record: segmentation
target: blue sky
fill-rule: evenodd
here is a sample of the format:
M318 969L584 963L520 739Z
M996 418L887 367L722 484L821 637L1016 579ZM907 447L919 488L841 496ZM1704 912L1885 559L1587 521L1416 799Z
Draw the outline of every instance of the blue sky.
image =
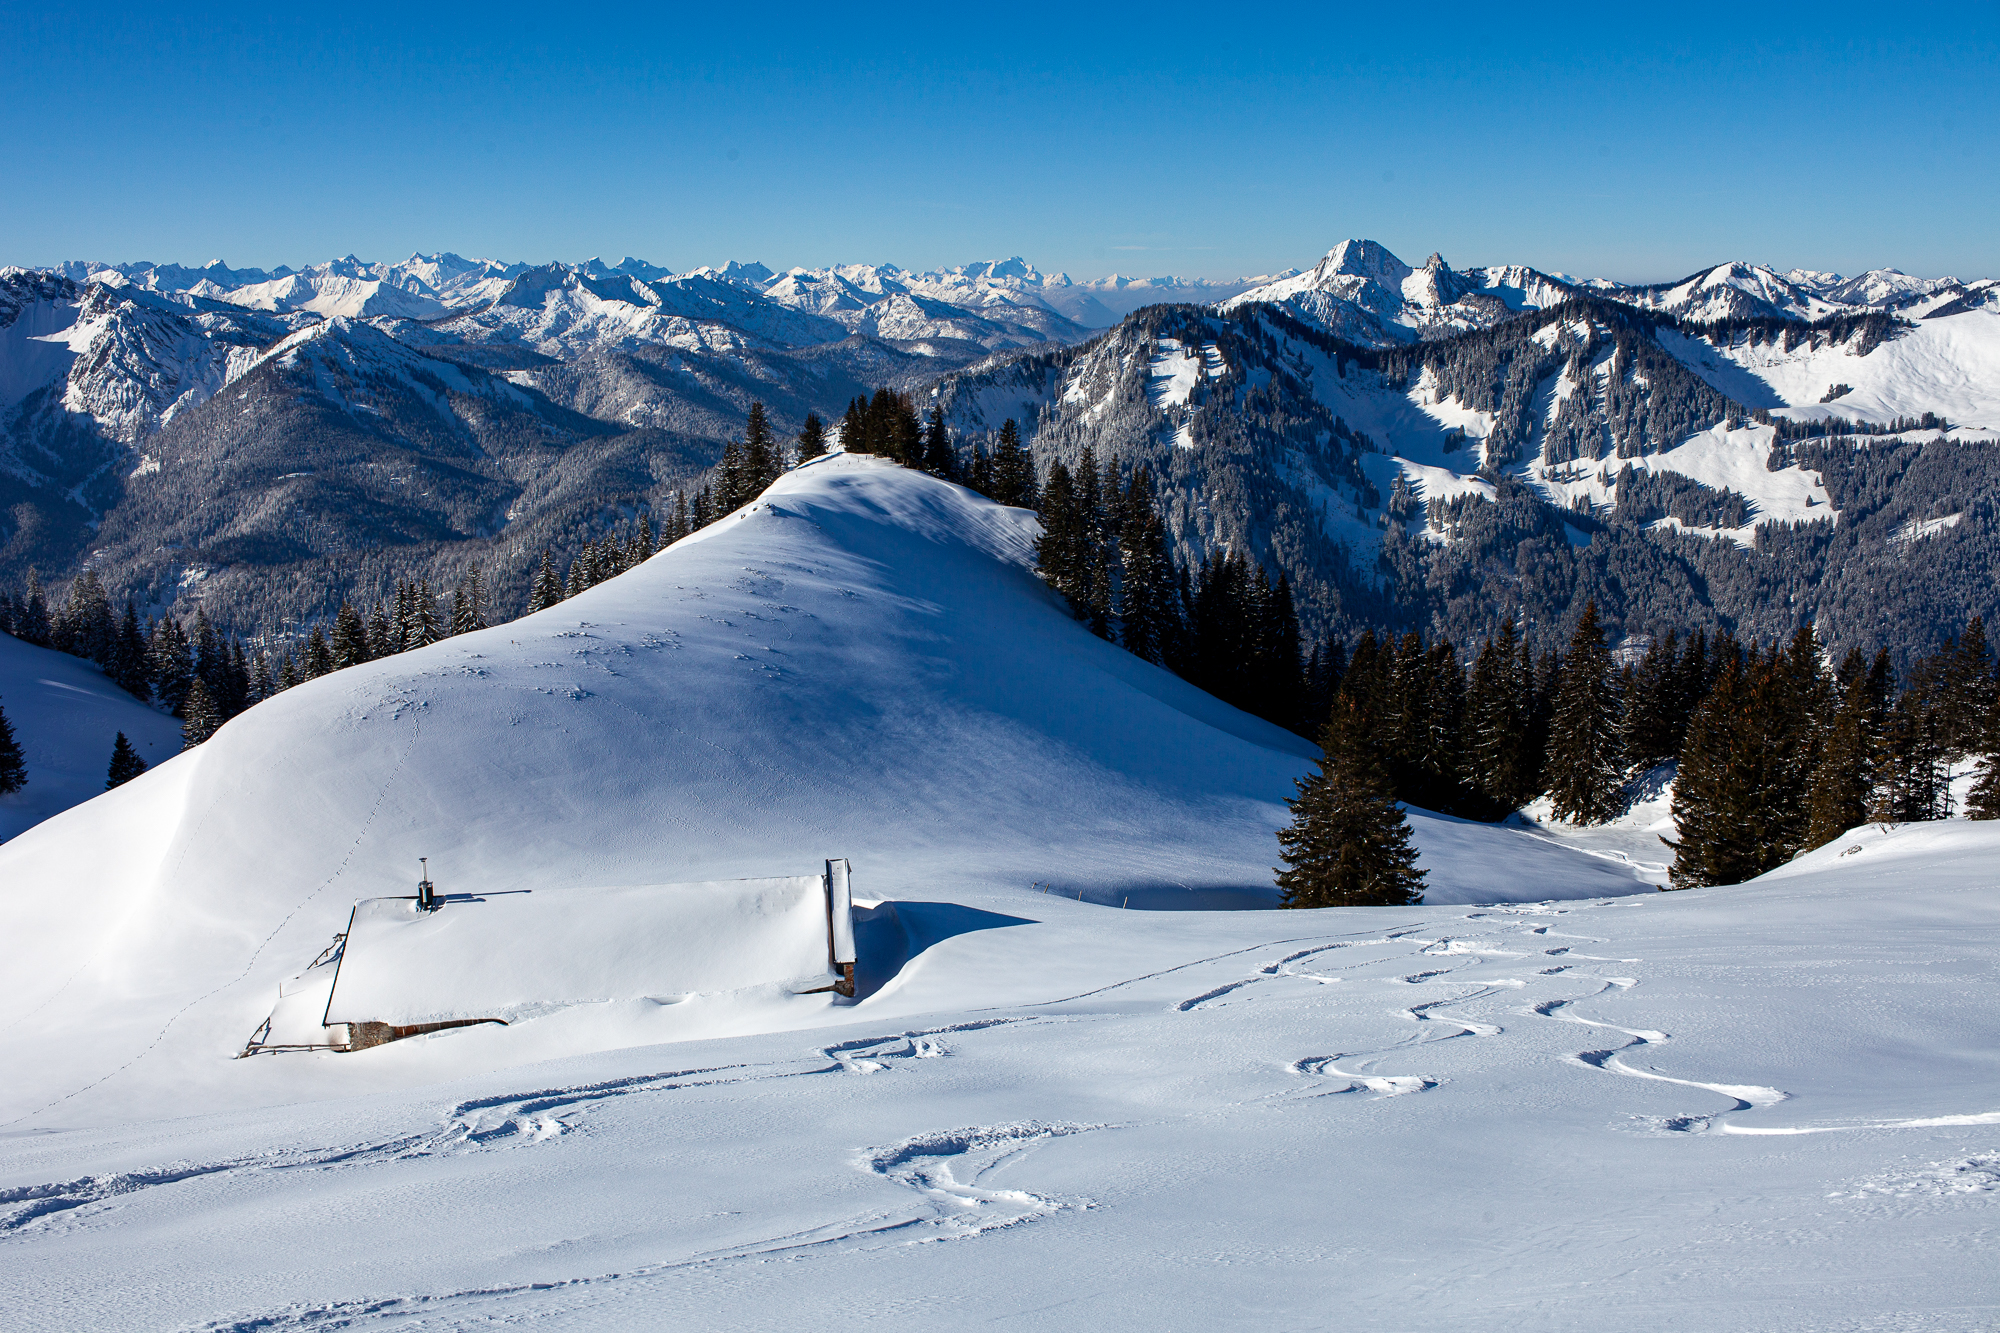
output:
M28 6L0 9L0 44L9 51L9 182L0 195L0 264L80 258L298 265L352 252L371 259L438 250L538 261L632 254L678 269L735 258L784 265L871 261L921 268L1021 253L1047 271L1234 276L1305 264L1348 235L1378 239L1413 263L1437 249L1456 265L1514 261L1591 276L1663 280L1730 258L1851 272L1878 265L1968 277L2000 274L2000 6L1482 6L1014 5L987 7L591 6Z

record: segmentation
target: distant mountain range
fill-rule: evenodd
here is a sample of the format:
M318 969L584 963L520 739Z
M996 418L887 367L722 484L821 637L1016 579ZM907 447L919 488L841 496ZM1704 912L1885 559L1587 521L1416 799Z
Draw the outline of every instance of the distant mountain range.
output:
M1740 547L1773 521L1816 517L1789 481L1778 430L1750 416L1890 423L1930 412L1961 429L2000 427L2000 286L1992 280L1916 279L1888 269L1856 277L1728 263L1670 284L1637 286L1501 265L1454 270L1437 254L1415 269L1373 241L1348 240L1307 270L1233 281L1046 276L1019 258L919 273L879 264L774 271L740 262L678 274L637 259L537 266L439 254L386 264L349 257L292 271L74 262L46 270L0 269L0 581L18 587L31 564L58 581L88 560L112 586L159 608L195 599L241 629L326 614L344 595L372 601L394 578L481 568L503 602L524 597L527 572L545 545L560 549L699 480L758 398L783 431L881 385L933 395L971 435L1017 416L1040 452L1160 453L1195 488L1242 442L1262 461L1235 460L1239 499L1196 498L1178 530L1189 559L1217 540L1252 540L1269 562L1294 570L1325 625L1396 618L1413 594L1382 570L1386 510L1529 483L1542 505L1621 508L1620 459L1746 499L1747 511L1683 500L1683 514L1719 513ZM1621 434L1672 382L1675 406L1653 414L1687 435L1637 446ZM1366 480L1318 491L1283 489L1316 467ZM1362 364L1381 390L1330 393L1318 356L1340 382ZM1557 462L1540 441L1559 418L1575 456ZM1293 504L1298 532L1277 541L1270 504ZM1702 530L1659 505L1658 523Z

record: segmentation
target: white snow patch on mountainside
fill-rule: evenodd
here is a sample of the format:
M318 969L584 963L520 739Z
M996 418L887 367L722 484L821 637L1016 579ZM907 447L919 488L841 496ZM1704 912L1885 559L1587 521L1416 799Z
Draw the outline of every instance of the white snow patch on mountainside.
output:
M1661 344L1720 391L1754 408L1763 407L1801 421L1834 417L1880 424L1933 412L1956 425L2000 429L2000 310L1981 308L1918 322L1914 328L1898 330L1863 356L1859 337L1841 343L1801 344L1787 352L1780 341L1752 343L1742 339L1724 348L1665 329L1658 334Z

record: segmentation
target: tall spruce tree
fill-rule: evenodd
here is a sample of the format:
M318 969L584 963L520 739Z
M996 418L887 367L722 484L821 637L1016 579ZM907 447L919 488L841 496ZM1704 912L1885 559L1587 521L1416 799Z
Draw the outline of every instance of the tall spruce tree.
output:
M190 686L185 704L183 724L183 750L191 749L213 736L223 723L223 716L201 680L197 678Z
M1294 821L1277 835L1286 868L1276 872L1283 906L1297 908L1340 906L1408 906L1421 902L1425 872L1419 869L1407 819L1393 797L1388 778L1361 734L1363 718L1350 700L1337 701L1321 733L1322 754L1313 773L1297 781L1298 795L1288 801Z
M1120 528L1119 558L1122 569L1122 594L1121 639L1127 650L1153 663L1166 663L1178 630L1179 579L1168 549L1167 533L1152 492L1150 471L1142 466L1134 472L1125 497L1126 516ZM1294 614L1290 623L1296 652L1297 621Z
M109 790L119 786L144 773L148 768L122 731L116 733L113 750L109 764L105 789Z
M1464 750L1468 763L1470 784L1478 796L1480 818L1501 819L1532 799L1529 758L1526 753L1528 701L1516 680L1518 644L1512 619L1503 620L1499 632L1486 640L1474 663L1466 696Z
M929 474L943 480L958 481L956 453L951 441L941 408L933 406L924 436L922 468Z
M179 717L193 674L190 647L185 633L176 618L170 615L155 623L148 645L148 665L155 698L173 714Z
M563 600L563 589L550 552L545 548L541 555L539 564L532 586L528 608L530 612L543 610Z
M1036 543L1038 572L1048 586L1066 597L1074 614L1082 617L1085 581L1083 548L1086 540L1080 502L1070 471L1061 461L1052 462L1044 487L1041 514L1042 532Z
M1755 794L1751 787L1751 769L1743 753L1754 722L1749 715L1748 687L1740 660L1733 653L1722 660L1721 670L1691 719L1676 779L1672 813L1680 839L1661 839L1677 853L1669 878L1676 889L1742 882L1760 872L1756 856L1757 834L1752 825Z
M49 646L51 634L50 618L46 596L39 579L38 569L30 566L26 594L15 615L13 634L25 642L39 646Z
M1939 725L1948 757L1956 759L1976 752L1986 735L1997 705L1993 661L1982 617L1975 616L1966 626L1962 634L1946 649L1937 665L1936 699Z
M1035 505L1033 462L1021 443L1018 425L1010 418L1003 423L991 464L991 498L1003 505L1031 508Z
M770 427L764 405L759 401L753 401L749 410L742 450L743 504L761 494L782 472L782 457Z
M1680 692L1680 664L1677 635L1670 631L1665 638L1654 637L1643 658L1629 674L1625 761L1631 769L1642 772L1669 761L1677 755L1684 719L1676 727Z
M1807 801L1808 823L1804 846L1809 849L1824 846L1848 830L1866 822L1872 768L1866 716L1867 700L1859 678L1850 686L1828 731L1812 776Z
M336 668L332 653L320 626L314 625L308 634L302 667L302 673L306 679L316 679L330 673Z
M796 441L797 462L804 463L823 456L827 450L825 425L816 414L809 411Z
M1975 781L1968 795L1966 813L1972 819L1984 820L2000 818L2000 708L1996 708L1989 720L1984 734L1974 752L1979 762Z
M1598 620L1595 600L1589 601L1573 635L1561 669L1550 725L1547 764L1548 789L1556 817L1580 824L1603 823L1623 810L1623 727L1614 666Z
M121 688L143 702L151 701L152 693L147 658L147 644L139 625L135 605L129 599L117 631L113 660L109 668L110 678Z
M360 664L371 659L365 624L350 604L343 602L337 613L330 645L335 669L342 669Z
M6 716L4 707L0 707L0 796L20 791L28 780L24 757L12 726Z

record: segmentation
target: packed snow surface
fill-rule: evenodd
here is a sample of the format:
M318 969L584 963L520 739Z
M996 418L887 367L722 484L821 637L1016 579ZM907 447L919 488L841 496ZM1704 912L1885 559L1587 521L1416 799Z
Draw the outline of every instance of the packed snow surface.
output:
M111 682L95 664L0 633L0 703L23 752L28 781L20 791L0 796L0 843L49 818L103 793L116 736L121 730L148 766L164 762L181 751L180 721L141 703ZM14 889L14 885L0 886L0 896Z
M1856 832L1764 883L1663 895L1629 861L1577 851L1549 833L1413 815L1433 902L1413 909L1177 910L1270 905L1275 826L1308 748L1087 634L1028 572L1033 516L867 458L836 455L795 472L751 506L613 581L534 617L302 685L234 720L205 745L0 847L0 1303L24 1328L777 1327L814 1308L882 1327L1208 1328L1262 1321L1381 1329L1984 1328L1997 1301L1977 1245L2000 1199L2000 1019L1992 1004L2000 829L1960 823ZM591 887L817 872L828 854L855 860L859 995L853 1000L752 987L635 998L540 993L504 940L494 950L516 1021L344 1053L228 1057L346 923L354 900L408 892L420 854L445 894L584 896Z

